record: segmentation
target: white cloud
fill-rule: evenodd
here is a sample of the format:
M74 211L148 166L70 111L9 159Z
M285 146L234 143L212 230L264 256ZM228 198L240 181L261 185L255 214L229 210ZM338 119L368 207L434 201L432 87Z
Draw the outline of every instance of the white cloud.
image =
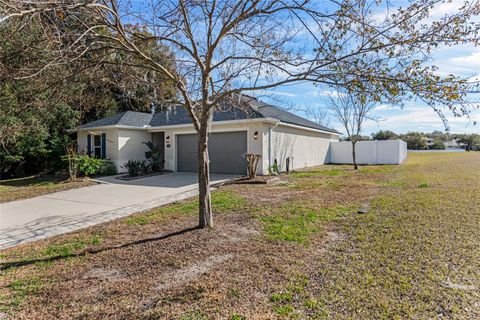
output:
M470 83L476 82L480 82L480 75L475 75L477 76L473 76L468 79L468 82L472 82Z
M443 3L440 3L434 6L434 7L430 12L429 14L430 18L440 18L446 15L455 13L457 11L465 4L465 0L450 0Z
M324 97L338 97L339 95L339 93L335 90L316 90L314 91L308 91L307 94L312 96L315 97L323 96Z
M282 91L262 91L262 94L269 95L273 95L289 97L295 97L298 95L293 93Z
M400 133L404 133L410 131L424 131L443 130L445 129L443 123L438 115L435 111L427 106L413 106L407 106L402 110L395 111L395 114L389 116L385 116L383 120L377 123L372 121L368 122L365 126L365 133L369 133L384 129L391 130ZM455 117L446 111L445 112L449 126L453 133L467 133L480 132L480 124L473 125L473 121L480 119L480 111L473 111L470 119L463 117Z
M428 16L422 22L426 23L430 23L439 19L447 15L454 14L458 12L461 7L465 4L465 0L446 0L448 1L438 3L434 5L434 7L430 9ZM378 22L383 22L386 18L390 16L394 13L396 13L397 9L401 6L405 9L409 4L409 2L403 1L396 1L394 6L389 6L388 9L384 7L380 7L372 16L373 19ZM473 19L476 21L476 18Z
M466 76L470 77L479 73L480 67L480 48L470 45L459 45L451 47L442 47L434 51L432 55L433 60L430 62L439 68L439 75L445 76L449 74L453 74L459 76Z
M451 61L454 63L462 65L462 66L470 68L475 67L480 67L480 50L479 50L475 52L474 52L469 55L465 56L455 57L451 58Z
M381 104L375 107L376 112L377 111L382 111L391 110L395 109L392 105L388 104Z

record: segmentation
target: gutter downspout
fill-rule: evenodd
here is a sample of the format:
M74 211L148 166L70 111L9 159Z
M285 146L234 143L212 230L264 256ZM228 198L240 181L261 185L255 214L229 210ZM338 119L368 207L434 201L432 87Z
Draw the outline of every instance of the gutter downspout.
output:
M278 126L280 122L276 122L274 125L269 127L268 136L268 165L269 165L268 169L269 171L272 166L272 130Z

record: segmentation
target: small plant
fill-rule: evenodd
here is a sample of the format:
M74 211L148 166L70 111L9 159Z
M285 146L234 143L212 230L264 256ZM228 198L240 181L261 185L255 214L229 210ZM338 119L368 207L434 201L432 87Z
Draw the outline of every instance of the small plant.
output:
M139 162L139 166L141 173L145 175L149 173L150 172L152 168L152 164L149 163L145 160Z
M127 169L129 176L133 177L139 175L142 169L141 168L141 162L136 160L131 160L133 159L129 160L121 167Z
M424 183L420 183L418 186L418 188L428 188L431 186L427 183L423 182Z
M314 299L309 299L304 302L304 306L310 309L316 309L318 305L318 301Z
M100 166L99 174L104 175L113 175L117 174L117 169L115 165L112 161L108 160L104 160L102 163L101 168Z
M80 155L77 157L78 169L79 173L85 176L88 176L96 174L99 172L101 165L102 167L103 160L98 158L87 156L89 155Z
M269 169L269 174L272 175L278 175L279 173L279 168L277 160L275 159L273 164Z
M238 298L236 299L240 298L241 294L240 295L240 290L236 288L232 288L230 289L228 294L230 298Z
M207 320L209 319L203 312L199 311L192 311L194 312L189 312L185 314L180 317L180 320Z
M11 282L8 286L12 290L12 295L9 301L1 302L5 306L14 308L20 306L28 296L32 295L38 292L43 286L42 280L36 277L24 279L17 279Z
M284 306L280 306L276 308L275 309L276 313L279 315L285 316L293 314L295 311L294 307L291 305L289 304Z
M62 156L62 160L67 161L68 161L68 166L69 176L70 180L76 180L76 179L78 175L78 155L75 148L72 144L67 145L65 148L66 155Z
M276 293L271 296L270 300L273 302L282 302L280 303L287 302L291 302L293 299L292 293L288 292L284 292L286 293Z

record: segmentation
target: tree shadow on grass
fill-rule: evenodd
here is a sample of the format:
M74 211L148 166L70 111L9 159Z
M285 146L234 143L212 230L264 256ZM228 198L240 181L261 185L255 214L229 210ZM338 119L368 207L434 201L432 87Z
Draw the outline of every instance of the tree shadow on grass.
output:
M4 186L17 187L27 187L45 184L52 183L58 183L68 181L68 176L32 176L21 178L9 179L0 181L0 185Z
M68 254L64 255L59 255L45 258L27 259L19 261L14 261L0 264L0 270L7 270L12 268L25 266L37 263L48 262L52 262L73 257L81 257L87 254L95 254L110 250L119 249L142 244L152 242L164 240L173 237L182 235L186 233L200 229L198 226L196 226L174 232L155 237L153 237L142 239L117 245L105 247L97 249L87 249L77 253Z

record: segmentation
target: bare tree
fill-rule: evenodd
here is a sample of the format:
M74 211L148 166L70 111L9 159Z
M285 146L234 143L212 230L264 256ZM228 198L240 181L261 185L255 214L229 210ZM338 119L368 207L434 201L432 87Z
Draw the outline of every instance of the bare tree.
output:
M456 12L445 16L432 23L422 25L422 20L428 18L429 12L442 0L421 0L410 4L408 8L399 8L384 21L377 21L372 14L381 1L374 0L349 1L275 0L148 0L143 1L99 0L59 0L41 1L19 0L0 0L0 23L13 19L28 23L29 19L38 19L52 39L52 52L58 54L42 68L25 76L37 75L50 66L81 61L96 67L116 63L115 56L119 55L132 57L128 64L149 69L177 86L180 102L186 109L198 136L199 227L213 226L209 180L208 134L214 111L222 106L223 101L240 108L244 105L241 93L260 91L299 81L307 81L349 88L352 92L358 90L373 100L388 99L397 100L404 96L417 96L432 103L442 103L452 107L464 97L466 81L453 77L439 78L433 68L426 68L423 64L433 48L440 44L477 43L480 24L469 24L470 18L479 14L478 1L468 2ZM168 46L174 56L174 71L137 44L150 42ZM68 23L77 23L83 27L83 32L72 34L68 29ZM458 107L453 111L466 114L468 109Z
M366 99L365 96L357 95L346 90L338 90L336 95L329 96L327 100L327 105L333 117L340 123L341 123L346 132L347 137L352 145L352 158L355 171L359 168L356 159L356 145L360 138L363 126L366 120L371 120L376 121L373 115L373 111L376 105L375 103Z
M307 118L316 123L324 126L328 127L331 125L331 121L329 112L328 108L326 108L315 106L306 106L302 108L301 109L301 110L305 115Z

